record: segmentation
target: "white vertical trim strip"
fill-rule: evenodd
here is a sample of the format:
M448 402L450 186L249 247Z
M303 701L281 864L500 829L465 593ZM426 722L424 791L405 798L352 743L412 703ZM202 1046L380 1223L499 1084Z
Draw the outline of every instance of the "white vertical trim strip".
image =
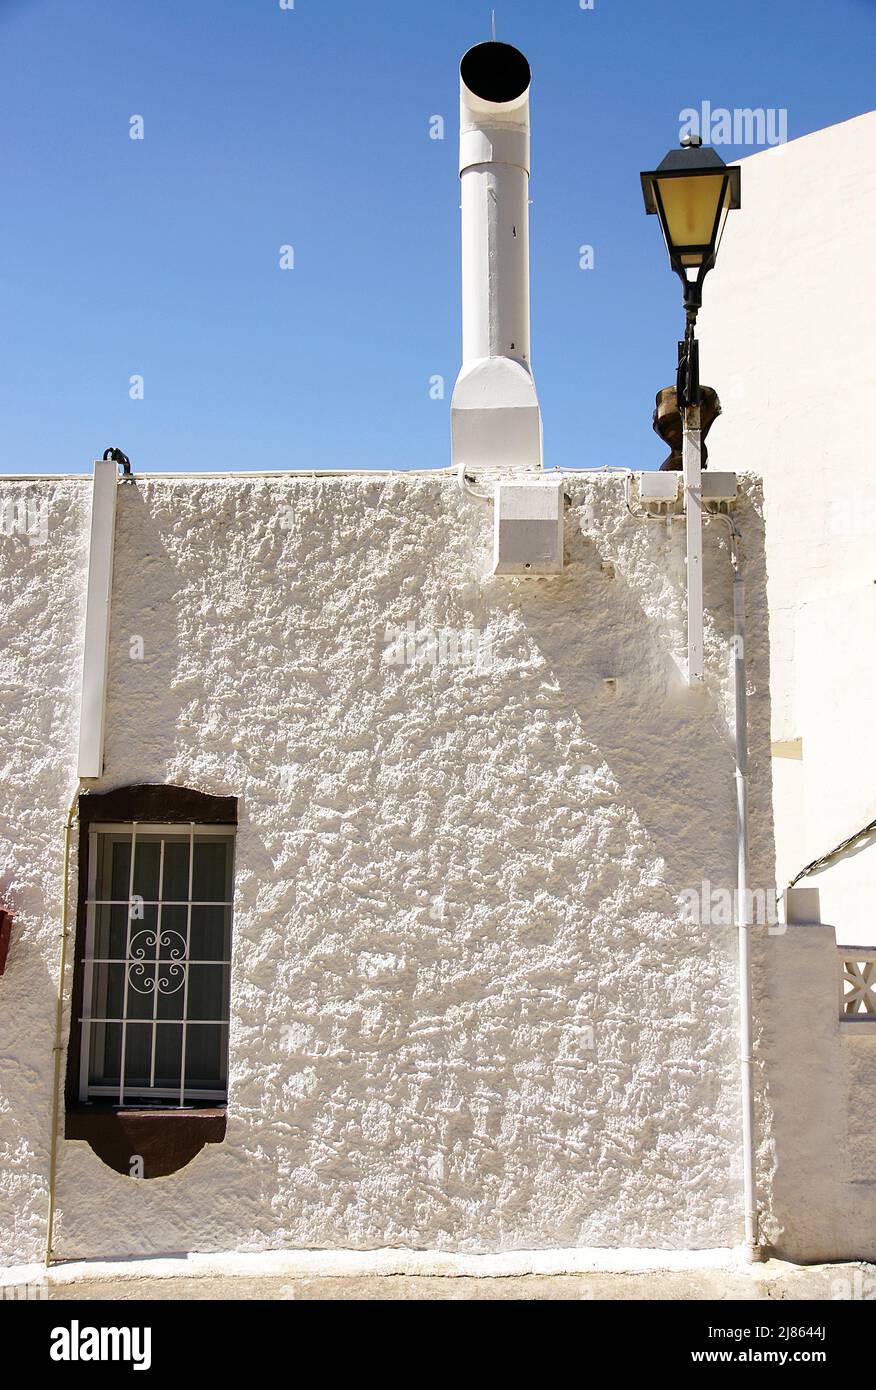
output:
M99 778L103 771L105 709L116 505L118 488L118 468L116 462L99 460L94 465L81 693L78 774L80 778Z

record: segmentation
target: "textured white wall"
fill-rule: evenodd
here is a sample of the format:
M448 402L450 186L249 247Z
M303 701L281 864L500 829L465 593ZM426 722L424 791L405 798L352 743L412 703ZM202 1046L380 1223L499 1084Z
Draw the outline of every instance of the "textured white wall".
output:
M0 484L0 649L0 899L15 915L9 961L0 983L0 1263L40 1259L45 1232L52 1079L53 1013L56 990L63 829L75 784L81 649L91 492L89 480Z
M137 1184L106 1169L85 1143L61 1142L56 1249L65 1257L287 1247L414 1246L468 1251L551 1246L723 1246L740 1239L741 1186L735 1022L736 951L733 927L687 925L678 908L684 889L734 884L735 836L729 672L731 584L724 528L707 529L707 691L700 697L684 689L684 536L628 517L618 477L569 477L566 574L540 582L489 578L491 511L462 497L447 476L374 478L174 478L141 481L119 493L108 709L107 771L99 789L139 781L171 781L242 798L236 881L228 1138L172 1177ZM50 501L47 545L0 537L4 716L0 723L0 868L17 918L9 968L0 986L0 1260L39 1259L44 1229L62 825L74 767L89 481L31 484ZM742 504L750 609L753 883L772 884L765 579L757 489L750 482ZM489 643L490 669L448 662L387 663L386 631L411 624L418 633L475 627ZM764 1127L760 1159L767 1179L773 1151ZM144 661L129 658L134 636L145 641ZM759 1018L769 1015L758 974Z
M876 260L871 246L876 205L876 111L742 160L742 210L730 215L716 270L707 282L701 322L703 378L718 390L725 412L708 440L714 468L745 466L763 477L768 550L773 738L780 744L776 766L776 858L781 884L876 816L876 741L873 734L873 627L876 533L872 424L876 385ZM840 941L876 944L876 846L809 881L820 889L822 920L836 926Z
M876 1258L876 1036L840 1025L838 1013L838 954L832 926L795 926L762 942L762 978L768 993L758 1006L761 1031L758 1049L762 1064L762 1140L768 1115L769 1137L760 1154L761 1173L769 1173L769 1214L764 1227L781 1254L801 1262Z

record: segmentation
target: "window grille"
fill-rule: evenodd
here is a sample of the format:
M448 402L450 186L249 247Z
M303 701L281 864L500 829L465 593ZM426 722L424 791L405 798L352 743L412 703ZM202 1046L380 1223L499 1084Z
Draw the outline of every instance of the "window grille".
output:
M120 1106L149 1103L184 1107L193 1103L222 1103L226 1100L234 836L227 826L135 823L94 825L89 832L79 1100L109 1099Z

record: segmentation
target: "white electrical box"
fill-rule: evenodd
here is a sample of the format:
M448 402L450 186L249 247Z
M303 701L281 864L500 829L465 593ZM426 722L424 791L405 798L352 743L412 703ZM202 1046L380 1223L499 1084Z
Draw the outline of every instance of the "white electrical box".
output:
M703 502L728 502L735 501L737 497L737 475L733 472L714 472L704 471L701 476L702 496Z
M682 474L676 471L659 471L638 473L638 488L639 500L643 503L665 503L677 501Z
M564 489L562 481L552 482L500 482L495 484L494 529L494 574L513 576L542 576L562 573L564 564Z

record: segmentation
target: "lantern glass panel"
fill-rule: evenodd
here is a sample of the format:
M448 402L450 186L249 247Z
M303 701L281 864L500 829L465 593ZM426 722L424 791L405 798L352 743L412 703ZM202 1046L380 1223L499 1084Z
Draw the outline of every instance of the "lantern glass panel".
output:
M682 177L669 177L657 180L666 220L665 232L671 249L687 248L679 257L684 268L698 268L711 248L717 213L723 199L721 230L728 209L729 193L729 182L723 173Z

